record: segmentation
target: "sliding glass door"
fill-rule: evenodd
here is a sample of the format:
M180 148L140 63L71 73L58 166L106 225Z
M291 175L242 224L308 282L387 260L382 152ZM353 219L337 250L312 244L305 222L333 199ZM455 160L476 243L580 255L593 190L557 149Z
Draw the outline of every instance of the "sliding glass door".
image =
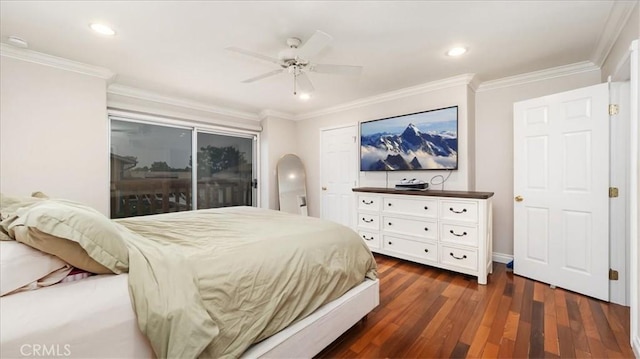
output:
M192 170L190 162L192 143L192 129L116 120L111 120L111 218L119 218L140 215L171 212L191 209Z
M256 134L240 132L217 133L196 128L134 121L125 118L111 117L111 152L110 156L111 172L111 218L118 218L190 210L234 206L255 206L257 197L256 192Z
M254 136L243 137L221 134L197 132L197 146L198 150L196 155L197 161L197 208L201 209L243 205L250 206L254 203Z

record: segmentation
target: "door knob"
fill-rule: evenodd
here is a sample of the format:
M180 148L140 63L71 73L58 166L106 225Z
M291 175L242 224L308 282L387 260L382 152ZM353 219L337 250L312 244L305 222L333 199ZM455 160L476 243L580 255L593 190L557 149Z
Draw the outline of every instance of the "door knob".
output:
M325 191L327 190L327 187L322 187L322 190Z
M522 202L524 198L523 197L518 195L519 196L517 196L514 198L516 202Z

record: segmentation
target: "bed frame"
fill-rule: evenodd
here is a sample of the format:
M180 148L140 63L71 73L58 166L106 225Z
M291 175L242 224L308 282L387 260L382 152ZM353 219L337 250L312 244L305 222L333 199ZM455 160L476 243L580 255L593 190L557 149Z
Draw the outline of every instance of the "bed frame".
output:
M304 319L286 328L280 332L252 346L243 354L241 358L310 358L317 354L369 313L379 304L379 280L367 280L350 290L338 299L326 304Z
M72 346L72 357L82 358L91 357L123 357L154 358L153 351L146 337L140 332L129 296L126 275L103 275L89 278L75 282L67 283L0 298L4 332L0 339L1 357L20 357L20 346L26 343L35 343L52 346L67 344ZM243 354L242 358L310 358L319 353L371 311L379 304L379 281L367 279L335 300L322 306L305 318L291 325L278 333L252 346ZM78 306L76 313L87 313L94 304L110 310L100 315L117 313L112 320L100 320L96 322L100 330L101 335L89 335L77 328L87 321L85 316L66 318L67 322L59 320L60 316L48 316L63 303L69 304L68 293L72 287L85 294L88 287L97 297L96 301L87 302L79 296L72 296L71 303ZM38 326L29 325L29 320L38 320ZM55 328L51 334L42 329ZM25 323L23 313L30 313ZM81 325L67 325L70 321Z

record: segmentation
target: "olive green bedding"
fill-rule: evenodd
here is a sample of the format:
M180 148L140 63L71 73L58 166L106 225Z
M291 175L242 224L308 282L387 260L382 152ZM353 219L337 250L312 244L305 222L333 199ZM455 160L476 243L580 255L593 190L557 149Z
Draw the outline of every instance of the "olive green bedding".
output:
M305 317L324 304L337 298L367 278L376 279L376 263L366 245L356 233L346 227L323 220L250 207L225 208L174 213L114 220L115 224L125 227L130 233L124 237L129 249L129 288L140 328L149 338L158 357L185 358L205 357L210 358L237 358L252 344L271 336L292 323Z

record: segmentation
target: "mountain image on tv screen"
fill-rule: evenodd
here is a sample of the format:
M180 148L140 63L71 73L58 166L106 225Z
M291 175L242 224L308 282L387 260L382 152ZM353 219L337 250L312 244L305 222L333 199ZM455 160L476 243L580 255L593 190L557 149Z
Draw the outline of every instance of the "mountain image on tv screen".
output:
M361 171L384 171L457 169L458 144L457 127L457 106L442 109L423 112L361 123L360 133L361 135L360 162Z

